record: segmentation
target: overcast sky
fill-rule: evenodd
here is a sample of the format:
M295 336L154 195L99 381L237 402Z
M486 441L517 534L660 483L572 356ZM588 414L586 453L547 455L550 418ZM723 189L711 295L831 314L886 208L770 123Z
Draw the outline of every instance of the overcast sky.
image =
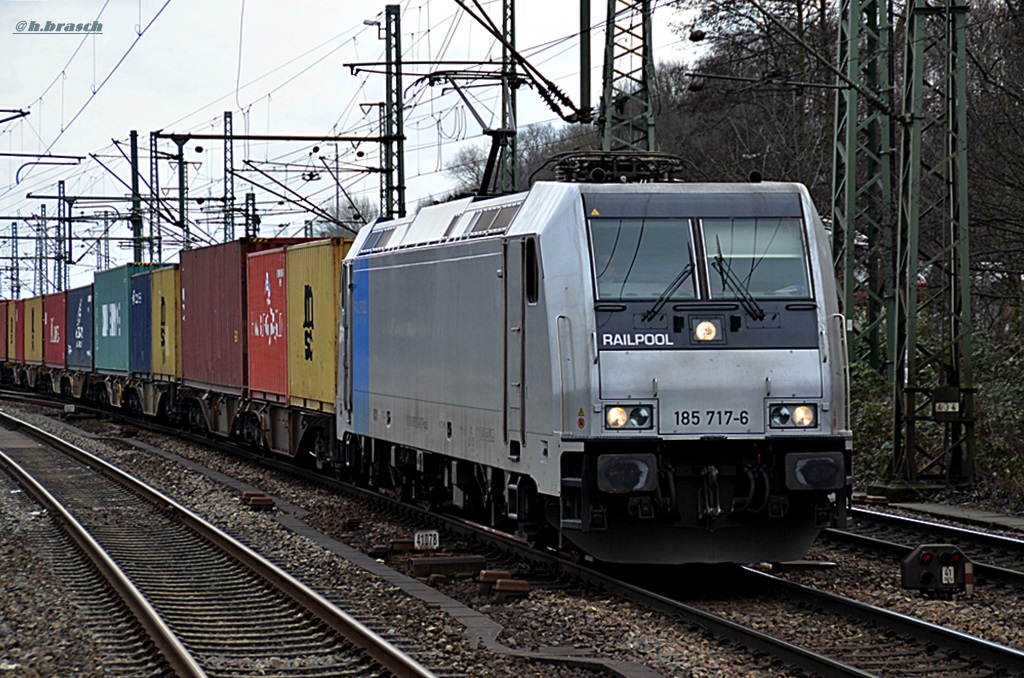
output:
M125 189L100 162L128 182L128 166L112 140L127 141L131 129L139 130L144 180L148 180L149 134L154 131L222 134L223 112L233 111L235 134L376 135L377 112L359 105L383 100L384 75L350 72L347 63L383 61L384 44L373 21L383 22L386 4L400 4L404 60L500 59L500 47L452 0L409 0L399 3L376 0L307 0L286 2L261 0L0 0L0 109L29 110L30 116L0 124L0 153L44 153L87 157L77 166L29 165L35 158L0 156L0 216L34 215L45 201L49 215L56 211L56 201L26 200L26 194L55 195L57 179L65 179L67 195L125 195ZM414 78L406 76L406 130L408 205L445 191L451 183L442 170L448 158L464 144L484 144L479 126L456 94L425 86L410 87ZM518 48L575 102L579 96L578 1L521 0L516 4ZM308 143L235 143L235 168L246 168L247 159L320 203L334 195L333 181L322 170L319 182L302 181L302 174L321 168ZM223 194L223 143L193 142L186 146L191 196ZM693 58L667 24L680 18L669 8L655 11L655 58L658 62ZM267 213L261 235L295 232L309 216L260 193L260 208ZM519 96L519 126L558 121L533 90L523 88ZM471 89L477 110L489 125L499 126L498 87ZM96 264L95 243L76 243L72 284L84 284ZM378 203L377 178L345 173L342 182L354 194ZM377 163L375 144L339 146L342 161ZM593 31L592 105L599 97L603 31ZM49 24L102 24L98 35L46 31ZM221 237L219 217L191 213L205 237ZM10 257L11 220L0 220L0 257ZM175 166L167 159L160 164L161 185L176 188ZM22 297L31 295L34 273L21 267ZM115 243L110 250L115 264L130 260L130 252ZM605 1L592 0L592 24L603 22ZM500 26L500 2L483 3L492 20ZM84 237L100 234L99 225L83 224L74 227ZM0 296L10 296L10 275L0 278ZM32 254L35 243L21 241L20 254ZM236 197L253 188L237 178ZM107 206L79 204L88 215ZM28 223L21 223L19 236L33 233ZM164 141L160 151L174 151L173 144ZM334 158L333 146L317 153ZM177 260L170 247L163 258ZM125 203L109 205L125 213ZM273 183L249 173L267 186Z

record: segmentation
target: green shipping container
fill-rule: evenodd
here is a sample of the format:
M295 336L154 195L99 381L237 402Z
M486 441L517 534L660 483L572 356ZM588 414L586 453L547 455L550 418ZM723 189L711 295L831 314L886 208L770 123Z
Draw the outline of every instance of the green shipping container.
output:
M130 314L131 276L156 267L151 264L128 264L118 268L96 273L94 280L94 362L96 372L103 374L126 375L130 374L130 339L131 335Z
M339 320L341 263L353 241L349 239L335 238L286 247L287 326L288 366L288 395L290 404L309 409L331 411L335 405L337 386L337 348Z

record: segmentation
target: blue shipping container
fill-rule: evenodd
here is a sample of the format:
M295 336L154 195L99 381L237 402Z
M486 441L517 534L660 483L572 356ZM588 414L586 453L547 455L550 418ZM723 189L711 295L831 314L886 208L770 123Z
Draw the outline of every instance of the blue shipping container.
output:
M92 284L84 287L72 289L67 292L67 315L66 324L67 350L67 368L91 371L93 367L93 289Z
M130 343L131 355L130 364L132 373L137 374L149 375L152 371L152 300L151 273L147 272L133 275L131 279L130 333Z

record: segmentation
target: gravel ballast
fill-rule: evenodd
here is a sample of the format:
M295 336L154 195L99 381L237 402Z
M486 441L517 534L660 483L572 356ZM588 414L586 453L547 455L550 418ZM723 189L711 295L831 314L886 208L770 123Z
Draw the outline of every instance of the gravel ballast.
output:
M306 538L282 527L271 512L254 511L242 505L239 493L192 469L118 442L105 442L80 432L78 425L108 438L121 436L121 427L99 422L75 422L75 427L13 407L3 408L133 472L294 574L440 674L488 677L576 677L608 675L597 670L532 662L491 650L468 638L462 625L436 606L430 606ZM786 671L771 667L770 662L706 636L703 631L621 599L562 587L535 588L528 597L503 602L482 595L472 583L451 581L438 589L501 624L496 643L512 652L557 647L565 654L602 657L668 676L787 676ZM355 547L389 543L392 538L410 537L412 528L376 514L357 501L199 446L142 432L137 438L231 477L304 510L304 522ZM31 569L17 568L18 558L5 558L0 564L5 583L0 609L0 625L6 621L18 631L0 636L0 674L11 669L18 675L57 675L74 672L54 671L40 657L53 646L52 634L23 632L14 615L33 616L22 601L27 591L35 591L43 598L37 604L51 612L50 628L78 626L74 605L67 605L71 592L52 587L53 572L31 541L8 542L3 546L35 564ZM112 675L104 671L84 628L82 639L67 638L61 666L81 666L80 675ZM31 502L1 503L3 524L29 520ZM360 518L361 528L353 534L341 529L346 518ZM23 579L9 577L11 567L25 571Z
M355 565L317 543L282 526L280 510L259 513L241 505L240 492L171 460L127 445L94 440L50 418L18 413L45 428L57 428L72 441L130 470L292 572L442 675L489 676L601 676L596 670L533 663L489 648L467 637L465 627L453 617ZM706 635L701 630L628 601L573 585L535 586L528 597L504 601L482 594L473 582L453 580L436 583L436 589L500 624L495 647L511 652L556 647L566 652L626 662L664 676L787 676L786 670ZM0 520L8 537L0 548L4 584L0 613L0 675L107 675L86 628L79 628L72 593L63 588L32 535L41 518L35 505L4 476L0 488ZM1024 649L1024 604L1000 588L979 588L974 596L930 601L900 588L898 561L815 545L807 558L837 561L838 568L784 572L784 577L1015 647ZM414 528L359 501L200 446L141 432L138 441L167 451L252 486L297 509L303 523L364 553L398 538L409 538ZM100 422L81 422L81 426L110 437L121 436L121 427ZM808 634L828 633L827 629L799 629ZM350 519L359 519L360 527L352 531ZM51 629L60 629L58 645Z

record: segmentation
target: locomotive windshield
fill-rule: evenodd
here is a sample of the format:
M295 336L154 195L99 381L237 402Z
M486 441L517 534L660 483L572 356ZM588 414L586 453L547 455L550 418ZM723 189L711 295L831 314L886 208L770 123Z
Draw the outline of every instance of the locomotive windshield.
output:
M715 219L701 219L709 273L710 293L712 299L732 299L742 296L744 292L756 298L810 298L809 276L801 220L795 218ZM731 285L712 263L720 255L745 289L736 289L737 285Z
M599 300L656 299L663 295L672 300L696 298L695 276L681 273L685 270L694 271L694 262L689 220L658 218L623 218L619 219L593 219L590 224L597 295Z
M591 218L589 222L597 297L599 301L656 300L662 302L699 299L806 299L812 297L802 219L790 217L727 218L723 217L688 219L656 217L628 218ZM702 236L702 247L696 247L691 236L691 227ZM694 262L702 260L699 271Z

